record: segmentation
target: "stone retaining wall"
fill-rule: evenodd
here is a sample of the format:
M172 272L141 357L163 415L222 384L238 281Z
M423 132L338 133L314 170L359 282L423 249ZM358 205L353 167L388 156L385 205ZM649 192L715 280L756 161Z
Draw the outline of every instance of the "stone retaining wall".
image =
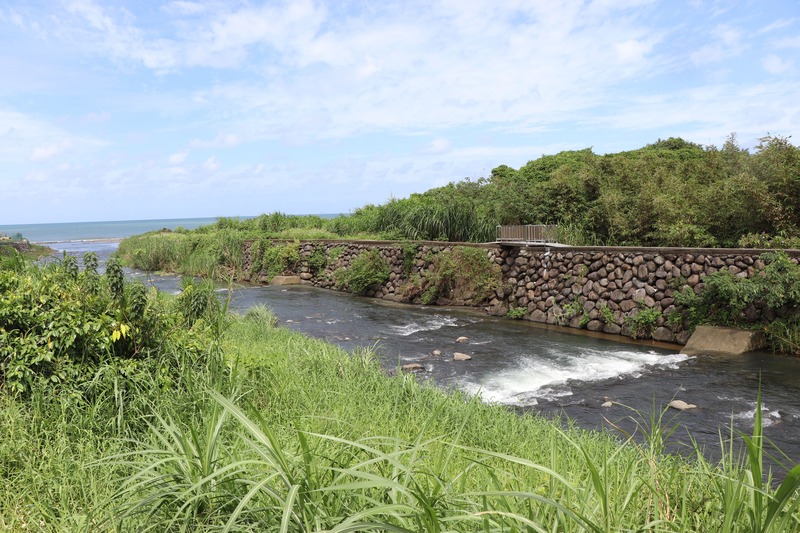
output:
M485 250L487 259L499 267L503 281L488 298L461 294L454 298L439 298L435 304L479 306L496 315L514 314L528 320L623 335L651 337L660 341L685 344L688 337L681 324L667 319L675 307L673 295L687 285L697 293L702 289L704 276L725 269L740 277L749 277L765 266L759 257L765 250L719 249L692 249L580 247L512 247L493 244L372 242L313 241L299 243L299 262L283 274L300 275L302 282L325 288L335 288L334 273L338 268L347 268L355 257L366 250L377 249L389 268L389 280L383 285L370 292L367 296L419 304L423 302L417 292L407 290L409 280L416 277L417 284L431 275L435 255L458 246L476 247ZM250 271L249 245L245 246L243 271ZM319 264L319 256L323 251L327 260L323 268ZM797 263L800 250L788 253ZM262 274L249 281L268 282ZM636 330L642 324L648 327Z

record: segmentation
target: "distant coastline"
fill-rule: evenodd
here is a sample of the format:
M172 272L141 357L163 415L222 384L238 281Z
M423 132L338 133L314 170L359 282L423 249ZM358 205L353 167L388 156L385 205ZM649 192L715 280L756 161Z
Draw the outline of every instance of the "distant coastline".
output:
M75 241L114 242L135 235L166 228L173 230L179 227L187 229L194 229L200 226L213 224L220 218L227 217L199 217L194 218L159 219L145 220L107 221L55 223L0 225L0 233L9 235L19 233L30 242L39 244ZM338 214L322 214L317 216L328 218L338 216ZM249 219L255 216L235 216L230 218Z
M164 219L144 220L81 222L5 225L0 226L0 233L20 233L32 243L50 243L70 241L98 241L119 240L130 236L164 228L173 229L180 227L188 229L193 229L200 226L214 223L218 217L204 217L199 218Z

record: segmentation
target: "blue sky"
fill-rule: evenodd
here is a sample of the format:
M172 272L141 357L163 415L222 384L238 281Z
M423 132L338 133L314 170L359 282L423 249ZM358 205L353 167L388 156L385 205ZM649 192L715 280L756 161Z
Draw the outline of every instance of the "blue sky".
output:
M793 0L724 1L684 0L553 0L295 1L5 0L0 10L0 224L250 215L276 211L294 214L348 212L367 203L380 203L461 179L487 176L496 165L520 166L544 154L590 147L598 154L638 148L657 139L678 136L700 144L721 146L732 131L743 147L751 148L766 134L797 137L800 126L800 2Z

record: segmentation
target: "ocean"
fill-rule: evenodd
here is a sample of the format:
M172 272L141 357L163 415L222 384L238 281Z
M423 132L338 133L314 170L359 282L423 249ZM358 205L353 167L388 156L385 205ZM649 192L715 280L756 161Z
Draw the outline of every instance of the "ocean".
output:
M0 234L13 235L18 233L33 243L47 243L90 240L119 239L165 228L174 230L179 227L191 229L216 222L217 217L199 218L167 219L143 220L84 222L35 224L5 225L0 225Z
M220 217L161 219L145 220L111 221L31 224L0 225L0 233L10 236L20 234L32 243L49 243L79 241L90 241L114 239L120 239L166 228L173 230L179 227L186 229L194 229L198 227L215 223ZM342 214L336 213L314 215L324 218L334 218ZM231 218L245 219L256 218L252 216L230 217Z

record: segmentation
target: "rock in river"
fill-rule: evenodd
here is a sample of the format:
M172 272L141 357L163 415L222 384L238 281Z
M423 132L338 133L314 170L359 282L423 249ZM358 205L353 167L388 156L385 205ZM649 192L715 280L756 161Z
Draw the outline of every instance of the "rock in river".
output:
M698 406L686 402L681 400L673 400L667 405L670 407L682 411L695 408Z

